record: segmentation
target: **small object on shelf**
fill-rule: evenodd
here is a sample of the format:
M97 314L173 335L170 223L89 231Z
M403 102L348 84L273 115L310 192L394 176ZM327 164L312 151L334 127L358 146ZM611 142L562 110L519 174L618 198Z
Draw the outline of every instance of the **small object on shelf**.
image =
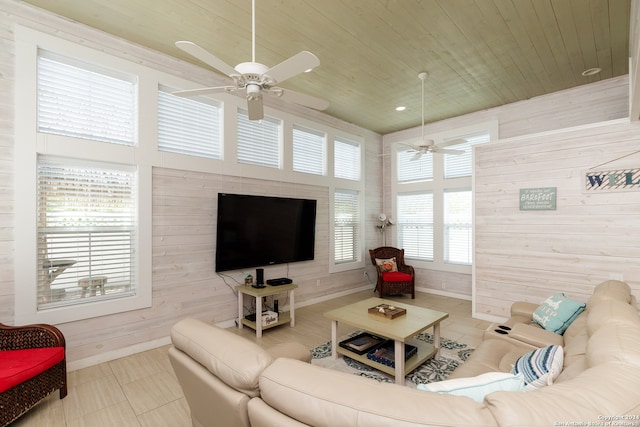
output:
M385 317L391 319L401 316L406 314L406 309L402 308L398 308L394 306L387 304L381 304L374 307L369 308L368 311L369 313L374 314Z
M340 346L356 354L361 355L370 351L378 346L383 344L386 340L386 339L364 332L355 336L345 340L339 343Z
M253 276L250 274L249 274L245 277L244 282L245 286L253 286Z
M278 319L278 313L271 311L263 311L261 317L261 326L268 326L274 323L277 323ZM252 313L245 316L246 319L253 322L256 322L256 313Z
M391 367L395 368L395 353L394 346L395 344L393 340L387 340L382 345L377 348L367 352L367 358ZM405 361L417 354L417 347L409 344L405 344Z

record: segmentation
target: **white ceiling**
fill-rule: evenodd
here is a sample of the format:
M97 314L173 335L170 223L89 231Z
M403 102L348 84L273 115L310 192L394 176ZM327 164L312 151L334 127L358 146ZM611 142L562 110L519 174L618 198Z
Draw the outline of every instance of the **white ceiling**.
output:
M308 50L320 57L321 65L312 72L289 79L281 86L328 99L331 103L326 114L383 134L419 125L421 120L419 71L428 71L426 122L436 121L622 75L628 73L630 0L256 0L256 60L268 66L274 65L302 50ZM202 64L173 46L176 40L190 40L202 46L232 66L251 60L251 0L23 0L29 3L136 43L187 61ZM597 66L603 70L597 76L583 77L581 72ZM408 107L403 113L394 110L399 104Z

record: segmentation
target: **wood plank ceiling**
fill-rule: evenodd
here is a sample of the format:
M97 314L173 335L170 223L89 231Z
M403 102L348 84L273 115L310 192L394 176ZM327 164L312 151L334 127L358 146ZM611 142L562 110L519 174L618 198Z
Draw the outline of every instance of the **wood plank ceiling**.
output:
M281 86L325 98L331 102L327 114L383 134L419 125L421 120L420 71L428 71L426 123L525 99L628 73L630 0L256 0L256 60L270 67L302 50L308 50L320 57L321 65L312 72L289 79ZM251 0L23 0L31 4L158 51L203 65L174 46L176 40L192 40L232 66L251 59ZM596 76L582 77L581 72L597 66L603 70ZM408 107L403 113L394 111L399 104Z

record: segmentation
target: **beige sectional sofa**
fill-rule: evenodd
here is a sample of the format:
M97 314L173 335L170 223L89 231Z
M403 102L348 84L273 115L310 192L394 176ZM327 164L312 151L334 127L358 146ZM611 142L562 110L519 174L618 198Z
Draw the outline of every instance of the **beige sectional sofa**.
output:
M525 426L604 425L640 425L640 319L635 301L627 284L610 280L597 286L584 311L560 337L564 352L564 368L554 384L529 392L492 392L479 403L467 397L423 391L388 383L378 383L372 380L319 367L300 360L304 352L292 345L277 353L294 356L274 359L256 345L230 332L206 325L197 333L192 333L193 319L188 319L177 324L171 333L175 348L171 348L171 358L191 409L195 426L363 426ZM495 337L490 332L468 361L454 372L453 377L473 376L490 371L510 372L513 361L536 346L516 335ZM237 423L217 422L222 413L243 411ZM200 411L207 401L215 411ZM520 324L528 324L527 313L523 311ZM540 335L537 327L530 324L534 338ZM183 365L193 365L188 376ZM512 329L518 322L512 317ZM206 341L217 343L207 347Z

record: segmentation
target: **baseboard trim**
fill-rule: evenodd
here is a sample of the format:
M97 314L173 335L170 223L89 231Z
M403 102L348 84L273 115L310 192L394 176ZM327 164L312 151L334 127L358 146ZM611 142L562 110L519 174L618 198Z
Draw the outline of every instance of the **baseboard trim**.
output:
M67 371L71 372L77 370L96 365L114 360L131 355L171 344L171 340L169 336L137 344L119 349L110 351L86 358L67 363Z

